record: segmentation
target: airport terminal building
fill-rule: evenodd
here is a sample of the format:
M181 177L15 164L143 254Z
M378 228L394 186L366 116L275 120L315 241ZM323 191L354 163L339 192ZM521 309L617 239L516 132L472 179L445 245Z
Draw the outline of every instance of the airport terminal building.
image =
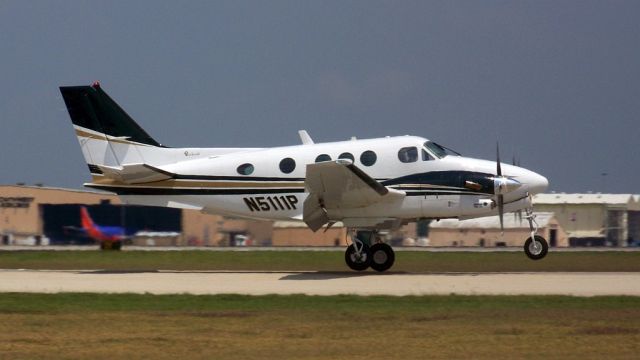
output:
M201 213L197 211L157 207L123 205L116 195L100 192L37 186L6 185L0 187L0 245L92 244L95 242L79 231L80 225L80 207L85 206L96 224L108 226L122 226L130 236L130 242L136 245L161 246L230 246L269 243L271 236L271 223L266 222L226 219L221 216Z
M120 226L128 230L130 244L150 246L344 246L348 235L346 229L337 223L326 232L322 229L315 233L308 229L304 223L289 221L275 222L234 219L188 210L122 204L116 195L102 192L37 186L11 185L0 185L0 245L94 244L93 240L76 230L80 227L80 207L85 206L97 225ZM535 195L534 202L541 234L549 241L550 246L640 246L640 196L627 194L576 194L552 193ZM392 233L385 234L385 240L396 246L522 246L529 233L528 223L511 214L505 214L505 233L500 232L498 216L460 221L455 220L427 221L411 223Z

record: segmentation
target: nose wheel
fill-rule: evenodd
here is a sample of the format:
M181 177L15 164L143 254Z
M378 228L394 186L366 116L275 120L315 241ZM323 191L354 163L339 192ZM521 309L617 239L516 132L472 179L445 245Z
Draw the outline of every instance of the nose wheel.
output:
M526 209L526 218L529 223L531 235L525 242L524 247L525 254L532 260L539 260L543 258L547 255L548 251L548 245L547 241L543 237L536 234L538 227L537 223L535 220L535 216L532 209Z
M535 235L532 239L532 237L527 238L524 245L524 250L526 254L530 259L535 260L539 260L545 257L548 251L548 244L546 240L541 236Z

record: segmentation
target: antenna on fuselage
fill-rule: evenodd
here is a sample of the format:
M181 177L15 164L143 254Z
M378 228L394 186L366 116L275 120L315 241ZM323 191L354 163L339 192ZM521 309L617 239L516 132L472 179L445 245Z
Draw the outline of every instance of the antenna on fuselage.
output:
M306 130L299 130L298 133L300 138L303 145L307 145L314 144L314 142Z

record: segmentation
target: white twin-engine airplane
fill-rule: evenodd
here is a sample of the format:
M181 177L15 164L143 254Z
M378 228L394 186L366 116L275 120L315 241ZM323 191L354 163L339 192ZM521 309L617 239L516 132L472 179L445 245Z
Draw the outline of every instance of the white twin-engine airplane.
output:
M549 184L546 178L527 169L499 163L499 154L496 162L468 158L422 137L405 136L323 143L315 143L305 131L300 131L301 145L270 148L171 148L160 144L149 135L101 89L99 82L89 86L60 87L61 91L92 178L85 186L118 194L125 203L192 209L229 216L269 220L303 220L313 232L340 221L349 229L352 241L345 254L346 263L352 270L364 270L370 267L378 271L385 271L393 265L395 256L391 247L380 240L378 230L393 229L416 219L473 218L499 214L502 223L503 213L525 210L532 234L525 242L524 251L530 259L542 259L549 249L546 240L538 235L532 208L531 196L544 191Z

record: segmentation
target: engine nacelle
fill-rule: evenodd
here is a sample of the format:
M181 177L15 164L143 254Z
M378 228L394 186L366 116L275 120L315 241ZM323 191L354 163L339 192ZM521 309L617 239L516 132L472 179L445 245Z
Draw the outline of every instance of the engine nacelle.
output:
M495 207L493 199L482 196L483 197L467 196L461 196L460 199L460 205L459 209L461 217L468 217L487 216L491 215L492 211Z
M494 201L490 199L478 199L473 205L474 208L479 209L490 209L494 207Z

